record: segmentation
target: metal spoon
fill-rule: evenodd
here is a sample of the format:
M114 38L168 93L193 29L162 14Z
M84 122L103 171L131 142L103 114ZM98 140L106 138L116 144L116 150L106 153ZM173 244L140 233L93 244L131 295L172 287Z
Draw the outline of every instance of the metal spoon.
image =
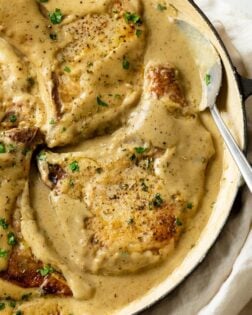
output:
M221 85L222 77L222 65L219 56L213 46L194 26L183 20L176 19L175 22L180 29L188 39L188 44L190 47L199 69L202 86L202 98L200 106L201 111L209 107L209 109L222 137L239 169L249 189L252 193L252 169L248 161L234 139L231 133L225 124L216 105L216 99Z

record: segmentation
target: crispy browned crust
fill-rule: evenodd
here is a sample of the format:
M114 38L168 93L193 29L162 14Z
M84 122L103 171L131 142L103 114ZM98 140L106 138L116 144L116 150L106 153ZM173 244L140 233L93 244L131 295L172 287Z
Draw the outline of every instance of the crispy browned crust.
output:
M44 277L37 271L44 266L41 261L36 260L29 249L24 249L17 246L13 248L13 249L8 262L8 266L6 270L0 273L0 278L6 280L15 284L23 288L41 288L44 294L50 294L70 296L73 294L67 285L65 280L62 275L57 272L48 275Z
M176 69L172 67L168 67L160 65L161 66L151 66L148 70L147 77L150 83L149 89L152 94L156 95L157 98L161 98L163 96L168 95L170 99L174 102L179 104L183 106L187 105L182 89L179 83L177 78Z

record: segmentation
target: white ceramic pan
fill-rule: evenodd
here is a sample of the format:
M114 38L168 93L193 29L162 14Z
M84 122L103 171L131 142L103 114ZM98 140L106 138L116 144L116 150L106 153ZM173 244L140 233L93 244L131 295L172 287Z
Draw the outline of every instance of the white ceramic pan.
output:
M152 306L163 298L182 282L202 261L217 239L227 220L240 187L243 183L239 172L234 162L225 148L224 150L222 179L219 192L216 202L209 220L201 235L197 244L188 254L180 266L173 271L165 280L140 299L127 306L127 307L120 311L120 314L133 314L138 313ZM209 39L216 49L222 59L225 84L222 88L222 93L224 96L221 101L221 111L226 120L236 140L242 149L246 150L246 119L244 106L244 102L247 97L252 94L252 80L243 78L239 75L234 67L222 41L214 28L202 11L198 8L192 0L173 0L169 2L185 15L186 19L202 32Z

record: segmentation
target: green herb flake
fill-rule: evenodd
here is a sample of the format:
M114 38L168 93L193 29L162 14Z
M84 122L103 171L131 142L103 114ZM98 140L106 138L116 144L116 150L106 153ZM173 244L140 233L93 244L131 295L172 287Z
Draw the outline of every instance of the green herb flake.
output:
M74 179L70 179L69 181L69 185L70 187L74 187L75 184Z
M21 298L23 302L24 301L27 301L31 298L32 294L33 293L25 293L27 294L23 294Z
M178 218L175 219L175 224L178 226L182 226L183 225L180 219Z
M17 116L14 114L13 114L9 116L9 120L11 123L15 123L17 120Z
M136 153L139 154L143 154L147 149L143 147L136 147L135 150Z
M28 153L32 150L30 148L26 147L22 150L22 153L25 157L27 154Z
M205 82L207 86L211 84L211 75L210 74L206 74L205 78Z
M159 193L158 193L153 197L152 202L153 206L157 208L161 207L164 202L164 201Z
M6 258L8 254L8 251L0 248L0 257L2 258Z
M41 151L38 155L37 159L40 161L45 161L46 159L46 152L45 151Z
M142 35L143 31L140 29L136 29L135 33L138 38Z
M12 246L14 246L17 242L15 235L13 232L9 232L7 235L8 244Z
M56 41L57 39L57 33L53 32L49 34L49 36L51 40Z
M7 229L9 225L4 218L0 218L0 226L4 229L6 230Z
M40 273L40 275L44 277L48 275L49 274L53 273L54 271L54 270L51 266L47 265L48 266L44 266L44 267L37 270L38 273Z
M194 208L193 207L193 204L190 202L187 203L187 208L190 209Z
M17 315L23 315L23 312L20 310L19 310L14 314Z
M65 72L70 73L71 73L71 68L67 66L65 66L64 69Z
M134 13L128 12L127 11L124 15L124 18L127 23L131 23L136 25L140 25L142 24L142 20L140 16Z
M55 120L52 118L49 122L49 124L54 125L55 124Z
M49 13L49 17L52 24L59 24L61 23L63 19L63 15L60 9L56 8L54 12Z
M16 306L16 301L12 300L11 299L8 303L8 304L11 308L15 308Z
M157 9L162 12L163 11L167 10L167 6L165 5L163 5L159 3L157 6Z
M129 70L130 66L130 64L126 57L124 55L123 59L122 64L123 69L128 70Z
M100 106L104 107L108 107L108 104L105 102L99 97L97 97L97 104Z
M72 161L74 162L70 163L69 167L72 172L79 172L80 169L77 161Z
M2 143L0 143L0 154L6 153L6 149L4 144Z
M1 302L0 305L0 310L4 310L5 308L5 303Z

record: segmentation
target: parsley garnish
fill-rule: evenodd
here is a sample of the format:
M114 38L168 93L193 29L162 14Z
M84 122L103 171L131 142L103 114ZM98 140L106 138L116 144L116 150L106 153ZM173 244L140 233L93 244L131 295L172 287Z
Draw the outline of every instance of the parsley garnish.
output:
M205 78L205 82L207 86L211 83L211 75L210 74L206 74Z
M79 167L78 162L77 161L73 161L69 166L70 170L73 172L78 172L80 170Z
M192 209L193 207L193 205L190 201L188 204L187 202L187 207L188 209Z
M159 193L157 194L156 194L152 200L151 204L155 207L161 207L164 202L164 201Z
M175 223L177 226L182 226L183 225L180 219L178 218L176 218Z
M167 10L167 9L166 5L158 4L157 7L158 10L162 12L162 11Z
M3 258L7 257L8 253L8 251L0 248L0 257Z
M5 308L5 303L0 303L0 310L6 309Z
M105 102L99 97L97 97L97 104L100 106L104 107L108 107L108 104Z
M60 24L62 22L63 16L63 15L60 9L56 8L54 12L49 13L49 17L52 24Z
M39 161L45 161L46 157L46 155L45 151L41 151L38 156L39 157L37 157Z
M15 235L13 232L9 232L7 236L8 242L9 245L14 246L17 242Z
M10 300L8 304L9 304L10 307L15 308L16 304L16 301L12 300Z
M9 120L11 123L15 123L17 120L17 116L14 114L13 114L9 116Z
M47 3L49 1L47 0L37 0L41 3Z
M132 23L137 25L141 25L142 24L142 20L140 16L134 13L128 12L127 11L124 15L125 21L128 23Z
M54 269L50 266L44 266L44 267L37 270L38 273L40 273L40 275L44 277L45 276L54 272Z
M135 150L136 153L139 154L143 154L146 150L146 148L140 147L136 147Z
M6 153L5 145L2 143L0 143L0 153Z
M130 64L126 57L124 55L122 63L123 69L128 70L130 68Z
M28 294L23 294L21 298L22 300L23 301L27 301L31 298L32 294L33 293L26 293Z
M139 29L138 30L137 28L135 33L138 38L142 35L143 31Z
M69 181L69 185L70 187L74 187L75 183L73 179L70 179Z
M55 120L52 118L49 122L49 124L54 125L55 124Z
M71 68L67 66L65 66L64 69L65 72L70 73L71 73Z
M0 218L0 225L3 229L7 229L9 224L8 224L4 218Z
M15 315L23 315L23 312L20 310L18 310Z

